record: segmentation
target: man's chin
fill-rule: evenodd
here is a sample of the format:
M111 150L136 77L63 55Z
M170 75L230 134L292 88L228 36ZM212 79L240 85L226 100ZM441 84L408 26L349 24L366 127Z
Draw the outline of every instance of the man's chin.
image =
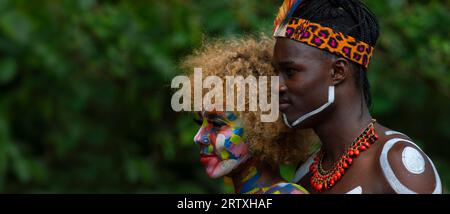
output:
M294 115L287 112L285 113L283 113L284 120L285 124L286 122L289 123L290 126L298 117L292 116Z

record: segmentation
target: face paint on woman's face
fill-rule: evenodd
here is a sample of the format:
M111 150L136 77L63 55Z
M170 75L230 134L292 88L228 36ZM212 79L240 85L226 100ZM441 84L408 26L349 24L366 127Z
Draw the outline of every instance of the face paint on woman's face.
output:
M198 132L194 138L194 142L200 147L200 162L205 168L208 175L213 178L221 177L226 175L236 168L242 163L247 160L249 156L248 151L248 144L245 138L242 122L233 112L203 112L202 114L198 114L200 118L197 122L201 126Z

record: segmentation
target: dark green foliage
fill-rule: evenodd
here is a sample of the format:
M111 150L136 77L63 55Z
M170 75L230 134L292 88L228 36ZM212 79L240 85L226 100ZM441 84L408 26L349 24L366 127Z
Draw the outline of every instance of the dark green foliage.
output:
M174 113L170 106L171 93L170 80L180 72L177 65L181 58L200 45L204 37L228 37L248 33L271 32L273 18L281 1L266 0L194 1L175 0L163 1L118 1L72 0L50 1L0 0L0 192L19 193L39 192L90 193L108 192L199 193L230 192L221 179L213 180L207 177L198 161L198 150L192 141L196 129L187 113ZM449 4L442 1L377 0L367 2L381 20L381 37L369 75L373 88L374 107L372 112L383 124L408 134L431 156L440 172L445 186L450 183L450 101L450 28Z

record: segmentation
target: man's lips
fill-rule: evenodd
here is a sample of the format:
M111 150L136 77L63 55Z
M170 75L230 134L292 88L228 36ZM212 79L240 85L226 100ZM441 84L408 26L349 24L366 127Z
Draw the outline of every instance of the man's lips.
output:
M279 101L279 110L281 111L285 111L291 104L288 99L282 98Z

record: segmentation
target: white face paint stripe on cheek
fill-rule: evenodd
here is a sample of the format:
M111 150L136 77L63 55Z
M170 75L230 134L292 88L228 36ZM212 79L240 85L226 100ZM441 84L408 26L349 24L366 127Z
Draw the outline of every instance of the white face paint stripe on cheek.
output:
M283 116L283 120L287 127L291 128L296 126L305 120L319 113L328 107L334 102L335 98L335 87L333 86L329 86L328 91L328 101L324 104L318 108L306 114L301 116L297 119L291 124L290 125L286 115L284 113Z
M223 150L225 145L224 144L226 139L224 135L222 134L218 134L216 138L216 144L215 142L216 150L219 152Z

